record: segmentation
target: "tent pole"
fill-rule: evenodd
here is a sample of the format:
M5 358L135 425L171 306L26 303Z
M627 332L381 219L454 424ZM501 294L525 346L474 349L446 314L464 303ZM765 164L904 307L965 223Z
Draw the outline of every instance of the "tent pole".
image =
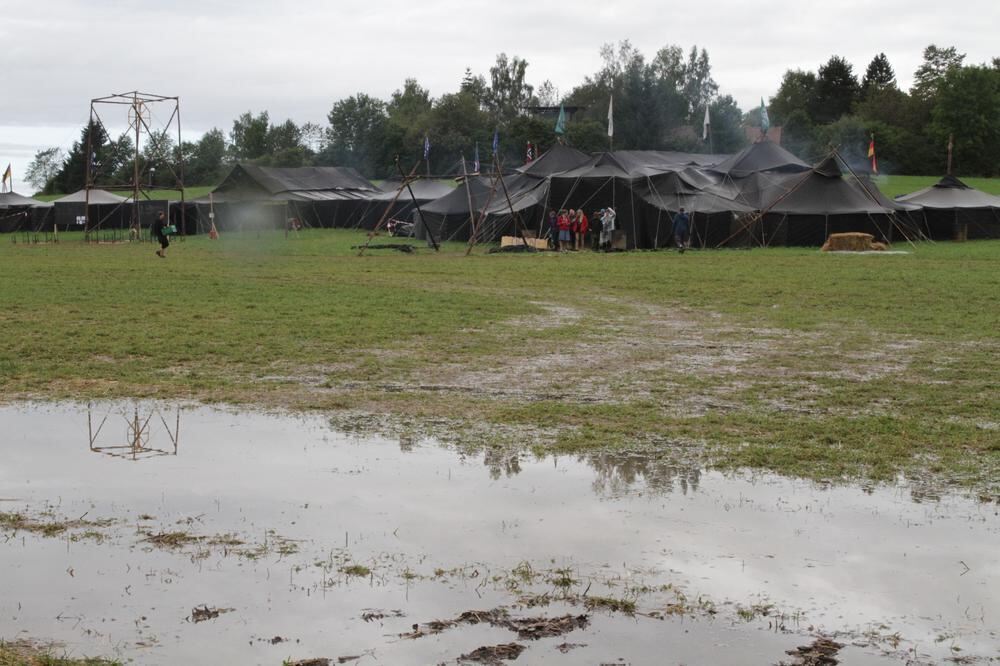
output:
M403 183L407 189L410 195L422 224L431 241L435 251L439 251L440 247L438 243L426 222L420 209L419 204L410 186L409 181L402 170L398 155L395 157L395 164L400 175L403 176Z
M396 202L401 194L404 186L409 189L408 180L404 175L404 180L397 189L396 193L389 205L385 209L380 219L372 231L368 234L368 238L365 244L360 248L358 256L362 256L363 252L367 249L372 239L380 229L389 215L393 206ZM411 171L409 178L413 178L419 165L419 161ZM396 163L399 167L398 157Z
M469 176L464 158L464 154L461 155L463 178L463 182L466 191L469 210L469 218L471 226L471 236L474 238L478 232L469 183ZM467 257L472 248L471 243L467 250L466 255Z
M518 213L514 211L510 197L503 178L501 165L498 158L494 153L494 161L498 178L504 193L510 211L514 219L515 233L519 233L522 240L526 248L530 246L524 232L524 226ZM535 249L533 245L531 249Z
M491 203L496 190L497 179L495 177L491 179L490 189L483 207L479 213L479 222L475 225L476 233L470 235L469 243L466 252L467 257L475 245L478 244L478 234L481 233L483 225L487 219L487 210Z

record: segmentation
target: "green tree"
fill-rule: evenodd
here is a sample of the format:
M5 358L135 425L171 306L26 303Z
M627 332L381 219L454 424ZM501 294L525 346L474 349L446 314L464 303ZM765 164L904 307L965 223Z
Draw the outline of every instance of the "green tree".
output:
M715 99L710 106L710 115L713 150L717 153L732 153L737 152L746 146L747 140L742 127L743 114L733 97L728 94Z
M268 112L264 111L255 116L249 111L244 113L234 121L229 140L229 147L233 161L251 161L263 157L269 153L268 136L270 125Z
M443 173L464 156L466 160L471 160L475 144L479 142L481 161L485 164L489 163L490 155L489 149L492 139L492 131L489 115L481 109L475 96L467 91L443 95L437 100L429 117L428 135L431 139L431 172L436 173ZM416 143L408 153L417 160L422 157L422 144ZM502 135L502 147L507 148L508 138Z
M939 48L932 43L923 50L923 62L914 74L914 83L910 91L912 96L925 101L931 101L937 93L939 87L948 73L953 70L961 67L966 56L957 52L956 47Z
M225 136L219 128L213 128L204 134L197 143L185 142L182 151L184 155L185 167L184 179L186 185L207 185L214 184L221 180L226 152Z
M1000 70L983 65L950 69L938 87L937 98L932 115L933 119L930 133L939 154L943 154L949 135L954 135L954 166L965 175L992 176L1000 174Z
M497 56L495 65L490 68L490 84L485 94L486 107L494 121L500 123L507 123L522 113L522 108L530 104L534 88L526 82L527 61L516 56L509 59L505 53L501 53Z
M837 149L844 158L853 166L860 165L866 163L870 134L870 128L864 120L852 115L843 115L833 122L817 128L816 148L820 151L817 157L822 155L833 149Z
M354 96L336 102L328 115L327 145L321 157L323 163L353 167L367 177L374 177L380 170L384 171L392 157L386 155L384 147L385 132L388 119L385 102L364 93L359 93Z
M473 75L471 69L467 67L460 85L460 92L470 94L482 108L486 105L487 91L487 84L485 78L481 75Z
M860 98L865 101L871 94L887 90L898 90L894 71L885 54L880 52L869 64L862 79L860 90Z
M606 124L591 118L567 124L566 141L571 145L584 152L601 152L608 150L608 138Z
M846 60L839 56L832 56L827 63L821 66L818 72L816 90L816 108L813 117L819 123L824 124L836 121L842 116L850 113L858 98L859 90L859 84L853 73L853 67Z
M113 147L106 132L101 124L90 122L81 129L80 139L73 144L61 168L49 182L46 193L71 193L84 188L88 161L90 162L92 182L100 186L111 183L116 165L109 159ZM88 156L88 145L92 148Z
M558 89L550 80L546 80L538 87L534 101L536 105L550 107L558 105L560 98Z
M788 70L784 74L777 93L769 99L768 109L770 118L775 125L786 125L793 114L797 112L804 114L810 126L815 123L815 115L818 107L817 92L817 78L814 73L800 70Z
M42 191L61 169L65 156L61 148L54 147L37 151L28 166L25 173L25 180L37 191Z
M704 48L699 52L696 46L692 46L687 62L683 70L681 92L687 104L688 110L688 121L703 119L704 109L718 93L718 86L711 75L711 67L708 54Z

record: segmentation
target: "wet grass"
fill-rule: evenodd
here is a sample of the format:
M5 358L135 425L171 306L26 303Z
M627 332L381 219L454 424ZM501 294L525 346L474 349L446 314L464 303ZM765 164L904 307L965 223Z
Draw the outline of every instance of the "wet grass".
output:
M880 176L875 179L880 190L888 196L893 197L898 195L911 193L933 185L941 179L937 176L909 176L894 175L890 176ZM1000 195L1000 179L992 178L959 177L965 184L991 194Z
M121 662L99 658L74 658L58 655L58 650L48 647L36 645L27 641L6 642L0 639L0 666L120 666Z
M438 254L421 249L413 256L372 251L362 258L351 247L365 241L357 231L309 231L290 241L277 233L227 234L218 242L198 237L175 243L165 261L154 256L152 245L86 245L67 235L56 245L0 244L5 287L0 291L0 399L180 398L339 412L363 429L393 427L474 445L531 446L536 450L582 453L611 448L640 448L666 455L698 454L704 462L730 468L745 466L816 478L892 479L896 474L933 475L964 486L995 483L1000 462L996 413L1000 413L999 242L920 244L903 256L830 256L805 248L619 254L465 256L454 244Z

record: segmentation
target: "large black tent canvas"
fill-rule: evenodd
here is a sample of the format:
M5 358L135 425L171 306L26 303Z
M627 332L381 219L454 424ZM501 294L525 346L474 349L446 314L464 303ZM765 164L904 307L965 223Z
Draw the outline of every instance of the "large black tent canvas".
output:
M53 208L52 204L21 195L12 191L0 193L0 232L6 233L24 230L38 231L46 225L51 226L52 222Z
M355 226L367 206L369 198L382 192L351 167L309 167L287 168L238 164L231 170L211 195L197 200L198 208L199 226L205 227L208 212L205 207L210 203L214 206L215 222L218 229L273 227L283 226L288 218L296 218L309 226L340 227Z
M78 229L84 231L84 221L89 215L89 229L124 229L130 226L132 211L128 199L100 189L87 190L83 189L53 201L55 214L54 220L60 230Z
M921 206L925 232L933 239L955 238L959 225L967 225L967 238L1000 238L1000 197L994 196L969 186L954 176L948 175L932 186L898 197L896 201Z

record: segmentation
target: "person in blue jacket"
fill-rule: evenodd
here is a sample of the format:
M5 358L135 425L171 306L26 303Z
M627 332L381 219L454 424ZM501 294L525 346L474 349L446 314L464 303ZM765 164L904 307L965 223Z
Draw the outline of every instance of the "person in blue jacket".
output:
M680 253L683 253L689 244L690 238L690 217L682 206L673 219L673 236L675 244Z

